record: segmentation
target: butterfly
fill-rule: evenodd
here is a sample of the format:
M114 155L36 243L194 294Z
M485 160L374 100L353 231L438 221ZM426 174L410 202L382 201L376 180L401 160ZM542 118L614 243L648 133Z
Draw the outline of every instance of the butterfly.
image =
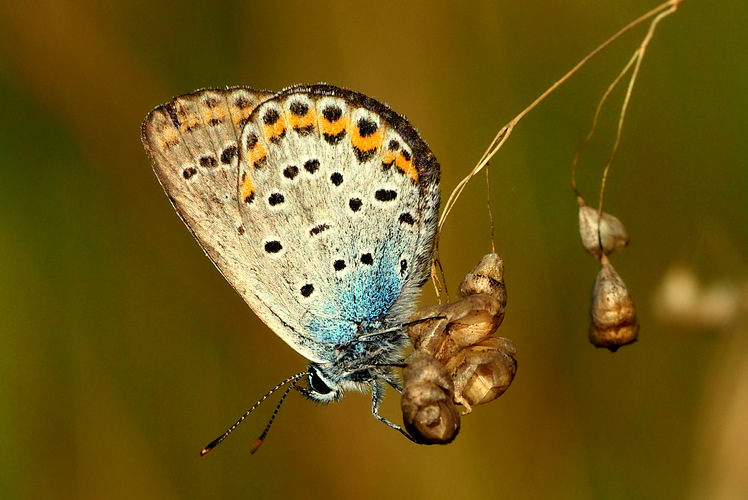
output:
M149 113L142 126L142 141L157 176L174 208L215 266L264 323L309 362L308 369L285 382L307 379L307 386L296 387L311 400L326 403L340 400L347 390L372 391L372 415L408 436L401 428L378 414L386 385L402 390L394 366L402 362L402 351L407 344L406 323L414 311L421 286L427 279L434 251L439 194L440 167L431 151L407 120L382 103L366 95L330 85L297 85L276 93L242 87L203 90L177 97Z

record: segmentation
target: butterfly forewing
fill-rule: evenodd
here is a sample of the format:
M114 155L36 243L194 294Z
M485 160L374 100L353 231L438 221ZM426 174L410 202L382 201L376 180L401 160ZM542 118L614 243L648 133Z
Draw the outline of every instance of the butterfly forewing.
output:
M142 125L142 139L158 178L176 210L209 257L235 289L246 298L249 289L247 283L248 269L251 263L246 260L245 240L237 236L243 231L237 196L237 178L239 154L238 137L252 110L270 94L242 88L225 90L206 90L179 97L151 112Z

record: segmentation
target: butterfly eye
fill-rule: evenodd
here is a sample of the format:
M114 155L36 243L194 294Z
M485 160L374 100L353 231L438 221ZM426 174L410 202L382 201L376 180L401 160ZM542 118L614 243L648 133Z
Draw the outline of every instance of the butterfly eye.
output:
M329 394L332 390L322 379L316 371L315 371L310 375L309 380L310 388L315 392L319 394Z

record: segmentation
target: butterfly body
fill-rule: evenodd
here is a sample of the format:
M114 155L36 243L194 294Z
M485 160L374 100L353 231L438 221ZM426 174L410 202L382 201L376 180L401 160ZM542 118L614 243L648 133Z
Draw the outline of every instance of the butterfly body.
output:
M439 200L439 166L431 152L407 121L379 102L364 95L327 85L299 85L275 94L245 88L206 90L183 96L155 109L143 123L143 142L160 181L178 213L219 270L256 313L283 340L310 361L308 396L323 402L338 400L347 389L373 389L375 417L384 383L399 387L391 365L399 361L407 339L403 325L413 313L420 288L427 277L432 257Z

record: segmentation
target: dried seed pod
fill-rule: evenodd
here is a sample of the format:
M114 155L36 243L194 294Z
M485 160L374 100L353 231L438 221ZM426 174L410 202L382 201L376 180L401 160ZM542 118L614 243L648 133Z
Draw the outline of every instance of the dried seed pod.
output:
M583 245L587 251L598 259L603 255L609 255L619 249L628 245L629 239L629 235L624 226L617 218L604 212L599 215L597 210L587 205L581 197L578 197L579 211L579 229Z
M422 444L447 444L454 440L460 428L460 416L453 401L454 386L452 381L443 365L433 357L422 351L414 351L410 356L403 371L404 387L401 400L404 425L409 434L418 442Z
M411 343L416 350L421 350L433 354L439 351L447 338L446 329L450 316L450 310L453 304L443 304L425 307L417 311L411 318L411 324L408 328L408 333Z
M458 297L461 298L471 295L481 294L488 295L498 300L504 308L507 300L504 279L504 264L502 258L497 254L493 253L485 255L476 267L470 272L465 277L460 284L457 293Z
M428 307L420 310L412 317L411 321L422 319L426 320L409 326L409 337L415 349L429 353L444 363L463 347L474 344L490 337L500 325L504 316L504 308L498 300L487 295L470 295L454 303Z
M477 344L462 349L458 354L448 361L446 368L454 382L454 401L463 405L466 409L465 414L471 413L473 405L485 404L497 398L506 391L512 382L517 370L516 349L512 341L505 338L489 338Z
M496 299L487 295L470 295L452 304L447 331L450 343L459 348L475 344L490 337L502 323L504 316L504 306ZM454 349L449 349L448 357L455 353Z
M639 329L635 307L626 286L604 254L601 260L602 266L597 278L593 291L591 310L591 325L589 331L590 342L597 347L604 347L614 352L620 347L635 342L637 338Z

